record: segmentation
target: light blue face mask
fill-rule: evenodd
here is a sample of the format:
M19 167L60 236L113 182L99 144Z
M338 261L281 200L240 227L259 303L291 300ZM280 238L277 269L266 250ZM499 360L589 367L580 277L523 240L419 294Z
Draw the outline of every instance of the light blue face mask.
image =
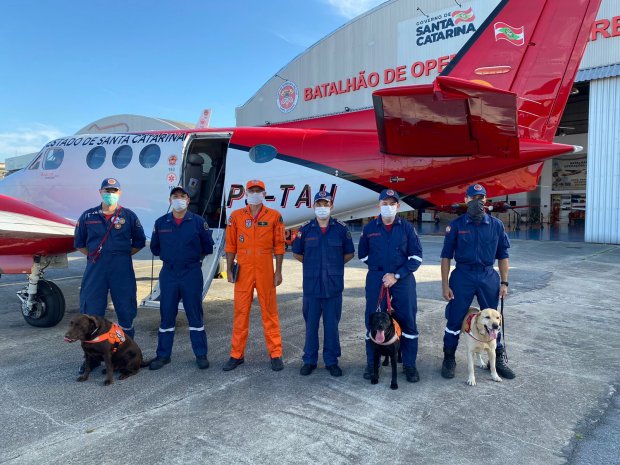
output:
M119 195L118 193L113 193L105 192L101 194L103 202L104 203L109 206L112 206L118 203Z

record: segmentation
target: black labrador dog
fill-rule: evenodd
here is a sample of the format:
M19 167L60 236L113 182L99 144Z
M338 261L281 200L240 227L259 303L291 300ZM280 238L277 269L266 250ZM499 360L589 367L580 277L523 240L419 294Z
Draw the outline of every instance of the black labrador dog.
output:
M387 366L389 359L391 359L392 373L390 388L394 390L398 389L397 376L397 362L401 362L400 343L400 335L397 329L397 324L387 312L374 312L370 318L370 336L374 349L374 361L373 372L371 375L371 384L378 384L379 376L379 365L381 356L386 356L383 366Z
M73 342L80 340L86 362L84 374L79 377L77 381L86 381L89 377L92 367L102 361L105 363L106 377L104 384L109 386L113 381L113 371L120 371L119 381L136 374L140 368L149 365L144 363L142 353L138 345L115 324L108 320L97 316L78 314L69 321L69 328L64 337L65 342Z

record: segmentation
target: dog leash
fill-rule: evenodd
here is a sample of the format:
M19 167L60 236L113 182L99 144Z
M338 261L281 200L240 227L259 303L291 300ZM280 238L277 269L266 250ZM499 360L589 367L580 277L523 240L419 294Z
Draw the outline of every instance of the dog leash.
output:
M391 316L392 316L392 312L391 297L389 292L389 288L382 286L381 289L378 300L377 305L376 312L380 312L382 311L381 306L381 304L384 298L385 297L387 301L387 313Z
M501 318L501 330L503 342L504 351L504 355L507 363L508 359L506 348L505 328L504 309L504 297L500 297L501 305L501 312L500 310Z

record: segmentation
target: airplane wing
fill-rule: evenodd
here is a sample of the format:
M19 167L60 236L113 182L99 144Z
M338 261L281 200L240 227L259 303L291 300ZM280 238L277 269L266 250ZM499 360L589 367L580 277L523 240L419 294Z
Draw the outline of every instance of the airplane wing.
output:
M23 201L4 195L0 195L0 273L5 274L20 273L29 273L33 263L33 257L38 255L51 256L65 254L74 250L73 244L75 223L71 221Z

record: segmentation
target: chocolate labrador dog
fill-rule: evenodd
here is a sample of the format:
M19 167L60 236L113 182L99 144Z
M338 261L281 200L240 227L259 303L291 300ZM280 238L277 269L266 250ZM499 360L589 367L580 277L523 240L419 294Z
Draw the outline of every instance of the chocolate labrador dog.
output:
M371 384L378 384L379 376L379 364L382 355L386 357L384 364L385 367L391 358L392 374L390 388L394 390L398 389L397 376L397 361L400 361L400 329L396 321L386 312L374 312L370 318L370 338L373 344L374 350L374 361L373 372L371 375Z
M76 381L87 381L93 366L104 360L106 372L105 386L110 385L113 381L113 374L115 370L121 373L119 381L137 373L141 367L147 366L143 361L142 353L139 347L130 337L126 335L118 325L104 318L92 315L78 314L69 321L69 328L64 337L65 342L71 343L79 340L84 352L85 362L85 372Z

